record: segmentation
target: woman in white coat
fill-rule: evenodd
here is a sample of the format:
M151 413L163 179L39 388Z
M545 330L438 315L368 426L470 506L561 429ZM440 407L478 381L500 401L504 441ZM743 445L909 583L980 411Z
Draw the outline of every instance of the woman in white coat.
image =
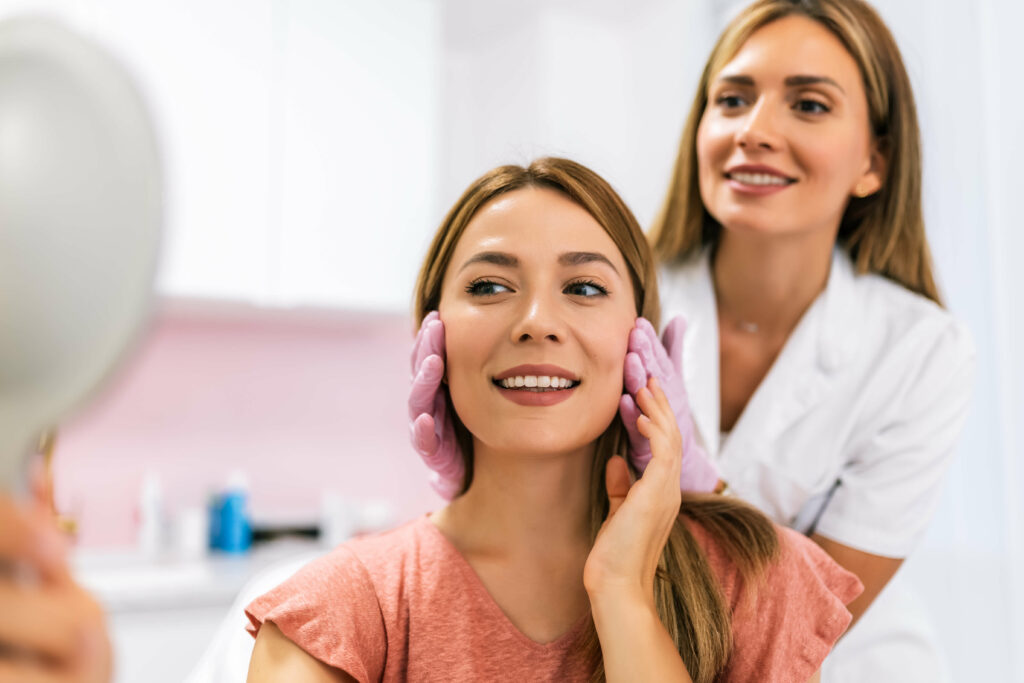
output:
M684 375L698 438L733 493L757 505L774 520L805 532L864 583L866 590L850 607L856 621L823 668L823 681L938 681L946 677L918 615L911 614L897 586L878 597L920 538L935 508L943 475L967 411L973 372L973 345L965 329L943 310L932 273L922 214L919 136L912 90L894 39L873 9L859 0L759 0L742 11L725 29L709 58L684 130L665 205L650 235L662 264L663 320L682 313L688 320L683 359Z

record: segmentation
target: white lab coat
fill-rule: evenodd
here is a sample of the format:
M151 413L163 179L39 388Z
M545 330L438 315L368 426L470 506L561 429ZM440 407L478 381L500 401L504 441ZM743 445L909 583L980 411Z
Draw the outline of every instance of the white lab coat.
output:
M935 508L943 475L966 416L973 377L974 346L967 330L936 304L878 275L856 275L848 255L837 247L825 291L811 304L727 437L720 434L719 361L717 312L707 250L683 264L664 268L659 277L664 322L683 314L688 322L683 351L684 375L699 438L735 494L760 508L775 521L806 533L816 531L835 541L876 555L905 558L923 534ZM822 670L824 683L941 681L948 678L927 622L896 576L859 622L839 643Z

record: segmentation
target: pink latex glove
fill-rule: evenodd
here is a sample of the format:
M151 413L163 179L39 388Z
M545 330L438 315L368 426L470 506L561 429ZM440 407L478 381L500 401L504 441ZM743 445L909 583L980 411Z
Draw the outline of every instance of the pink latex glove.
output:
M414 449L421 457L432 472L430 483L433 489L447 501L455 497L462 485L464 476L464 466L456 441L453 424L448 417L444 394L440 389L444 373L445 343L444 328L437 311L432 311L424 318L415 340L411 357L412 383L408 403L411 442Z
M620 413L629 434L631 463L642 473L651 458L650 443L637 431L636 424L641 412L635 401L636 393L646 385L650 376L657 378L673 409L682 439L683 453L680 489L689 492L711 492L716 489L719 478L717 469L695 438L695 430L683 378L682 361L682 347L686 323L681 315L668 322L661 341L650 322L640 316L630 334L624 368L624 380L627 393L620 399Z

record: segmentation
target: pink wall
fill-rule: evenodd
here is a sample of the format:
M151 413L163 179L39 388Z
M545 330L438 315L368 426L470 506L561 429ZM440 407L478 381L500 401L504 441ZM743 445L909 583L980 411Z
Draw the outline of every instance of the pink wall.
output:
M130 545L135 539L135 513L142 476L149 470L159 474L170 512L185 506L204 504L209 492L223 483L231 469L244 469L251 484L253 513L258 517L278 513L313 517L318 514L321 495L326 489L357 500L385 498L394 504L398 520L407 519L441 504L426 484L426 469L409 447L405 411L412 330L409 316L395 314L253 309L241 305L177 302L164 305L146 339L105 390L61 429L55 462L58 506L78 520L82 546Z

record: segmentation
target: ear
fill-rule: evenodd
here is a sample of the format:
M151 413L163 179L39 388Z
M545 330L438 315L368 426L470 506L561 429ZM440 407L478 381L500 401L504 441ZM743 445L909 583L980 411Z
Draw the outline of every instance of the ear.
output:
M877 192L883 185L887 171L888 161L878 140L872 142L866 171L858 179L851 194L858 198L864 198Z

